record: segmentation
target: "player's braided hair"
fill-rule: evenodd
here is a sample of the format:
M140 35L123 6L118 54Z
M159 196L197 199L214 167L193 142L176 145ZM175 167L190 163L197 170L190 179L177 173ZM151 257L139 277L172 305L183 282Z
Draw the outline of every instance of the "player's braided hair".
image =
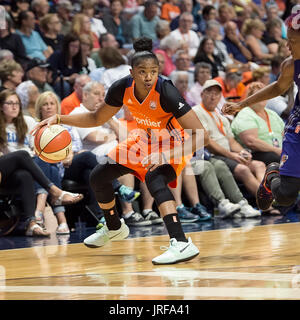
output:
M133 45L135 52L131 60L131 66L133 67L139 64L143 60L148 59L152 59L157 63L155 64L159 65L159 62L156 56L152 51L152 40L149 38L145 37L141 37L135 41Z

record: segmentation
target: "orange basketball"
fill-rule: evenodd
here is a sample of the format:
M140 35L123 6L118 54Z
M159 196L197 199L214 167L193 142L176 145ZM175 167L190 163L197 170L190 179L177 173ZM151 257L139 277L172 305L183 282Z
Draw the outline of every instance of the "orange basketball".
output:
M34 149L37 155L43 160L50 163L55 163L59 162L63 160L68 156L72 149L72 140L70 135L68 131L63 127L59 125L51 125L50 127L44 126L38 130L35 136L34 143Z

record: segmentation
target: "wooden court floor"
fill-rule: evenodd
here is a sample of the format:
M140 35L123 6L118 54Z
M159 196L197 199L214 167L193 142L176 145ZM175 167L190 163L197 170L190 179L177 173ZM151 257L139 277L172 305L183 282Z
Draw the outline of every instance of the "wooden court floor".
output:
M161 236L131 239L110 243L100 249L90 249L81 244L70 244L0 251L0 300L20 299L75 300L79 299L92 300L100 299L125 300L208 299L282 299L300 299L300 223L295 223L281 224L189 233L200 250L200 255L191 261L175 265L161 266L152 266L151 259L162 252L160 247L167 245L168 236Z

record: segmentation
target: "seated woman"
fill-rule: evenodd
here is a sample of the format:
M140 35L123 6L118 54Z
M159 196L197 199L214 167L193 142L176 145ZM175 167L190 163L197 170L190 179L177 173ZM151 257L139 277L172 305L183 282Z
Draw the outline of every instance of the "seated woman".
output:
M27 80L18 85L16 89L16 92L21 101L22 108L24 116L25 115L30 116L35 119L35 103L37 99L40 94L38 89L36 85L30 80Z
M53 87L60 97L62 99L72 93L72 87L75 81L79 74L82 70L82 56L80 42L80 38L75 34L69 34L64 37L62 49L53 53L49 58L48 61L53 72L52 76L53 82Z
M276 112L265 108L267 101L263 101L251 106L247 107L240 111L231 124L232 131L237 139L243 146L252 150L252 158L263 162L267 165L273 162L280 162L284 125L283 121ZM247 95L248 97L265 86L260 82L254 82L250 84Z
M215 48L214 40L212 38L208 37L204 37L200 44L195 57L194 60L194 64L198 63L199 62L204 62L209 63L212 67L212 78L214 78L220 76L224 73L225 69L222 62L219 57L214 54Z
M34 155L32 148L33 137L29 134L29 130L36 124L33 118L27 116L23 116L20 100L15 91L5 90L0 93L0 151L5 154L20 150L24 150L32 157L34 161L42 170L49 180L59 188L61 187L61 180L58 174L58 170L54 170L52 165L43 161ZM82 199L82 195L67 193L60 193L60 199L50 200L54 211L58 213L62 212L61 216L64 216L62 210L64 210L63 203L73 203ZM45 188L45 183L42 184L36 184L36 193L38 194L37 207L38 209L39 202L42 197L47 198L49 187ZM35 197L31 197L27 199L21 198L25 201L31 201L30 213L33 210L34 215L36 210L34 201ZM39 180L35 179L38 183L39 183Z
M82 73L86 74L90 74L91 72L97 68L96 65L95 61L90 57L93 47L93 43L91 38L86 34L82 34L81 36L80 34L80 41L82 57Z
M61 31L62 25L60 20L57 14L53 13L49 13L42 17L40 21L40 28L42 32L42 37L45 43L53 49L53 52L60 50L61 50L63 40L64 36L60 33Z
M247 46L251 52L253 57L253 61L259 64L270 64L271 59L274 57L274 54L270 52L266 44L262 40L263 34L265 30L265 26L261 20L257 19L247 19L243 24L242 29L242 33L245 38L245 42Z

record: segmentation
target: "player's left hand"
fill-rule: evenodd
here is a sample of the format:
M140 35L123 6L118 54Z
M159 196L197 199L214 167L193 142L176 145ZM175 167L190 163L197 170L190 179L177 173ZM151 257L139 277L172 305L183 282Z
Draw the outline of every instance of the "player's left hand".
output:
M152 153L144 158L141 163L142 163L143 167L151 171L153 171L159 166L168 163L166 155L163 153Z

